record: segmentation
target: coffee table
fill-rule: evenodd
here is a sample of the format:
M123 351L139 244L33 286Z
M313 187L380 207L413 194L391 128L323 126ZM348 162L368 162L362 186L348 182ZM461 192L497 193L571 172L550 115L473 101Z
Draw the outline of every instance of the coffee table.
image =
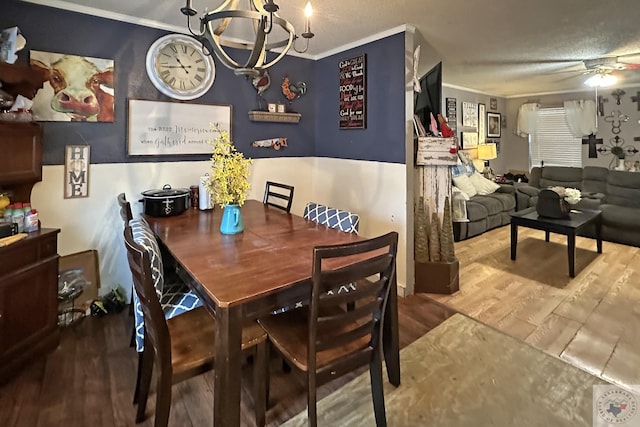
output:
M516 260L517 241L518 233L518 226L541 230L545 231L545 241L548 242L550 233L554 233L566 235L567 239L569 270L570 277L575 277L575 240L576 236L589 225L594 224L596 228L597 253L602 253L602 246L601 229L602 225L601 216L601 211L584 209L574 210L570 211L570 217L566 219L556 219L543 217L539 216L534 207L520 211L511 214L511 260Z

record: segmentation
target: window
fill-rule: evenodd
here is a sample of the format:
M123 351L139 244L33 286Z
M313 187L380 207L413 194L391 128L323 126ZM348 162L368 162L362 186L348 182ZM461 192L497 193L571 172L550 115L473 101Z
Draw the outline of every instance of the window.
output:
M566 122L564 107L556 108L541 108L536 113L536 128L534 133L529 136L530 160L530 167L540 166L543 161L545 166L559 166L582 167L582 146L581 139L573 136L570 131Z

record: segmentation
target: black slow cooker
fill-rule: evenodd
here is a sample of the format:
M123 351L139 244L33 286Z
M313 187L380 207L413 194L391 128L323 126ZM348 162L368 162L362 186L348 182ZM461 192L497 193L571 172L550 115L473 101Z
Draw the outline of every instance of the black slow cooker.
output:
M156 190L148 190L141 193L143 197L143 210L145 214L156 217L172 216L180 214L187 210L190 205L189 197L191 192L187 189L173 189L169 184L165 184L162 189Z

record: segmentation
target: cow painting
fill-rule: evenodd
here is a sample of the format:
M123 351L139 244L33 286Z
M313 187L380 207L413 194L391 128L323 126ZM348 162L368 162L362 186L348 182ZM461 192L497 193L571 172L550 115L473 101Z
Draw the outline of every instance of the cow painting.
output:
M46 121L65 121L114 122L114 73L113 60L109 60L71 55L66 55L44 52L31 51L30 62L32 67L41 69L43 73L43 88L36 93L32 109L35 120Z

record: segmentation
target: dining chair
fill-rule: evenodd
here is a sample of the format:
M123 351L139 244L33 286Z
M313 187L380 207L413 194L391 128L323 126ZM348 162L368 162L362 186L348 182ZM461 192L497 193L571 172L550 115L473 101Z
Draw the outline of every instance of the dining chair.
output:
M289 185L278 183L271 181L267 181L266 183L264 195L263 199L263 203L283 210L289 213L291 209L294 191L294 187Z
M151 279L163 312L165 319L170 319L202 306L202 303L196 294L183 282L174 278L170 280L165 280L163 259L156 239L148 223L142 218L136 218L131 220L125 228L130 228L136 242L148 252L151 264ZM137 292L132 292L134 312L135 348L139 355L138 368L133 403L139 403L140 384L144 367L145 319L142 304Z
M165 309L157 291L154 272L153 254L145 247L146 241L133 231L133 227L125 226L124 237L129 265L133 278L134 289L141 306L144 319L144 347L142 353L142 374L140 380L136 424L144 420L154 365L158 366L156 392L155 427L166 427L169 419L172 395L172 385L210 370L214 367L215 329L215 319L201 306L178 316L167 318ZM265 332L255 321L244 326L242 334L242 349L253 356L253 394L256 424L264 427L267 396L267 353Z
M125 226L129 225L129 221L133 219L132 210L129 202L127 201L125 193L121 193L117 195L117 200L120 210L120 216L123 221ZM134 293L132 289L129 305L129 317L134 317L134 304L133 295ZM133 347L135 343L135 319L132 323L132 328L130 336L130 347Z
M351 212L327 206L313 202L309 202L305 207L303 215L304 218L335 229L345 232L358 234L359 224L359 215ZM340 293L353 291L356 287L356 282L342 285L336 289L328 291ZM348 310L352 310L355 306L351 303L346 305Z
M310 201L305 207L303 215L304 218L313 221L331 228L338 229L345 232L358 233L359 223L359 215L348 211L330 207Z
M306 376L308 416L309 426L317 426L316 397L316 387L367 364L370 372L372 397L377 426L386 426L382 373L382 331L389 293L396 278L396 260L398 233L391 232L382 236L347 244L315 247L313 255L312 280L310 288L310 306L259 319L260 323L266 332L273 347L299 372ZM330 289L356 281L360 283L356 290L345 294L327 293ZM358 309L348 312L341 308L341 304L358 301ZM358 260L346 266L334 269L330 265L345 265L341 260Z
M164 258L157 241L148 223L142 218L133 219L131 207L123 192L116 197L120 208L120 215L123 220L125 228L131 226L140 243L149 251L153 267L152 274L154 283L165 318L169 319L189 311L202 305L201 301L193 291L169 269L165 268ZM136 377L136 383L132 403L137 404L139 400L140 385L144 362L143 358L144 342L144 319L142 307L136 292L132 289L131 296L130 312L134 318L129 346L135 346L138 357L138 365Z

